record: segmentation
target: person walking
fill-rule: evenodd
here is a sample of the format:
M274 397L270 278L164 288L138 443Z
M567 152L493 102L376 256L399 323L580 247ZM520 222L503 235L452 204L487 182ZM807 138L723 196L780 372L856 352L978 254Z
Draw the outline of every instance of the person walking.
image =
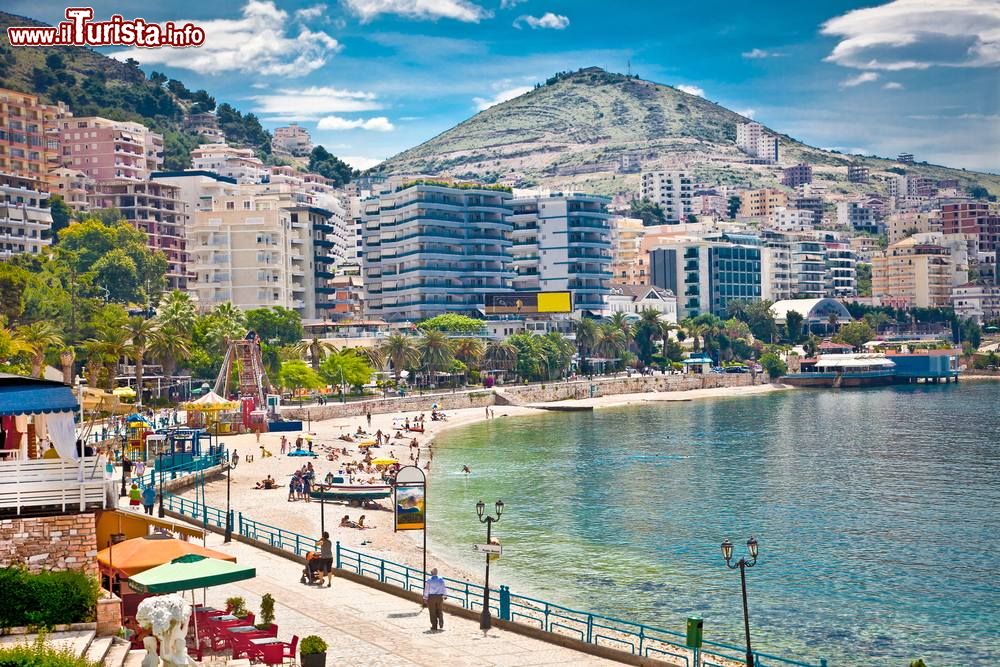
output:
M425 581L423 598L429 610L432 631L444 630L443 617L443 601L446 596L446 584L444 579L438 576L438 572L437 568L432 568L430 572L431 576Z
M280 442L280 451L281 455L285 455L287 450L288 442L286 435L282 435Z
M153 514L153 509L156 499L156 491L152 482L148 482L142 491L141 498L143 507L146 514L152 516Z
M372 424L372 416L370 408L366 411L366 415L367 425L370 428Z
M316 565L317 569L327 576L327 588L331 587L333 575L333 558L332 543L328 532L323 531L321 539L316 543L320 550L320 556Z
M140 505L141 497L141 492L137 484L133 482L129 491L129 506L136 508Z

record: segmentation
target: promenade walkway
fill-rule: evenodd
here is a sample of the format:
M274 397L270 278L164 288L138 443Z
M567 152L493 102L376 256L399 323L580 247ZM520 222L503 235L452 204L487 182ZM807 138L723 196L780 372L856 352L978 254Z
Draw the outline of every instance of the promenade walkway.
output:
M327 664L366 667L398 667L414 665L433 667L474 666L607 665L620 664L495 628L484 637L477 622L445 614L445 632L430 633L428 612L415 603L348 580L335 577L331 588L309 587L298 582L302 566L292 561L238 542L223 544L221 535L209 534L208 547L236 555L240 564L255 566L257 574L255 579L207 590L207 603L224 608L226 598L236 596L245 598L248 610L259 613L261 595L269 592L275 599L275 622L279 627L279 636L288 641L294 633L301 638L314 633L328 642Z

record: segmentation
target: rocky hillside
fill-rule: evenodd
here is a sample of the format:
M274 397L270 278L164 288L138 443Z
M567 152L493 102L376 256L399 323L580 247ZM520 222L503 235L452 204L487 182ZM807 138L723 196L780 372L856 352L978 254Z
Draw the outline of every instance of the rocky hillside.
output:
M639 171L660 168L688 168L704 182L774 184L781 178L779 168L745 165L746 157L734 146L736 125L749 120L717 104L671 87L592 67L575 72L558 74L526 94L490 108L425 143L394 156L375 169L388 173L421 173L510 183L524 187L537 186L583 189L608 195L637 189ZM813 148L775 131L780 138L782 163L808 162L814 166L817 180L827 180L831 189L849 192L862 188L846 182L846 166L859 158ZM979 184L1000 195L1000 176L927 165L912 165L906 172L942 179L957 179L964 185ZM875 172L901 166L890 160L862 158Z

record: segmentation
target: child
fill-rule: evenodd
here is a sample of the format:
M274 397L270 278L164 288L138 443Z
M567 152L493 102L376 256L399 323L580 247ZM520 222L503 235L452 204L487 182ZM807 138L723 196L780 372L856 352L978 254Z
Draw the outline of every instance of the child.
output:
M132 483L129 493L129 503L130 507L136 508L140 506L141 502L141 491L136 483Z

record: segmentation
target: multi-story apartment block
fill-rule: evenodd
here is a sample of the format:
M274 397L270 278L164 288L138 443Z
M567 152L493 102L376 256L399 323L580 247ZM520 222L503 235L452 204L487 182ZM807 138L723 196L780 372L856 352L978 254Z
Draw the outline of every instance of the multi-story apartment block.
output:
M761 125L755 122L750 122L736 125L736 146L757 161L764 163L777 163L779 159L779 143L777 138L767 133Z
M1000 319L1000 285L994 284L988 284L966 283L952 288L951 294L952 306L957 317L961 319L973 319L979 324Z
M448 186L428 183L404 182L393 188L387 183L378 198L366 202L363 236L364 257L363 261L366 307L368 314L392 321L421 319L448 312L477 314L485 307L485 293L510 291L515 274L511 262L511 193L486 186L462 185Z
M720 316L726 316L728 304L732 301L752 301L766 298L765 286L770 284L768 255L769 249L760 245L712 241L690 237L668 237L655 249L650 251L651 281L654 286L670 290L677 298L678 317L682 319L707 312Z
M292 122L289 126L275 128L273 132L272 147L276 152L281 152L295 156L306 156L312 151L313 147L309 133L305 128L300 126Z
M721 193L713 189L696 191L693 200L693 205L696 215L703 215L724 218L728 216L728 197Z
M910 211L891 213L886 219L886 231L889 243L894 244L913 234L939 232L943 231L941 210L934 209L927 211ZM961 233L956 230L947 233Z
M768 218L779 207L785 207L787 203L787 197L785 193L779 190L766 188L755 190L747 190L740 193L740 205L738 216L742 218Z
M915 159L913 154L909 153L899 153L897 159L898 162L905 164L913 164Z
M614 282L627 285L648 285L648 274L647 255L642 250L642 241L646 234L647 229L641 219L616 216L610 219L612 256L611 270Z
M858 262L870 263L873 256L880 251L878 238L871 236L852 236L849 241L851 247Z
M968 282L967 252L963 259L961 248L968 242L963 238L952 236L951 240L940 234L917 234L892 245L872 259L872 293L875 303L900 308L950 308L952 288Z
M1000 208L993 204L983 201L945 203L942 207L941 216L941 231L946 234L954 234L958 233L975 235L978 239L979 249L984 252L996 252L1000 247Z
M687 221L689 216L695 215L694 200L694 182L690 173L682 171L659 171L642 173L640 197L660 206L668 223L678 223Z
M58 143L58 133L59 121L72 115L63 104L51 105L39 103L37 96L0 88L0 173L37 180L42 191L49 187L49 171L59 166Z
M843 201L837 203L837 223L842 227L847 227L855 231L879 234L885 228L880 217L874 209L856 201Z
M782 207L778 206L772 211L768 218L768 225L776 229L791 231L800 231L812 228L814 219L814 212L810 210Z
M67 205L77 211L88 211L90 206L88 196L95 191L95 181L82 171L66 167L59 167L49 172L49 189L51 194L61 196Z
M253 149L232 147L224 143L202 145L191 151L192 169L197 170L210 171L225 177L232 178L241 183L251 184L263 182L268 175L268 170L259 158L255 157Z
M225 133L219 128L217 116L213 113L209 113L187 114L184 119L184 125L186 129L195 133L211 142L225 142Z
M149 249L163 252L168 262L166 277L169 289L187 289L189 276L185 229L188 215L185 203L180 199L178 187L157 181L139 182L128 180L97 181L94 191L87 196L91 208L116 208L128 222L146 234Z
M848 181L852 183L868 183L870 180L870 171L868 167L856 163L852 163L848 167L847 173Z
M262 191L261 187L246 185L233 190L222 190L201 202L193 217L188 236L193 272L197 275L189 288L197 297L201 307L206 310L229 301L243 309L280 306L296 310L305 319L317 318L315 279L325 276L315 268L314 214L322 218L324 213L300 206L287 191Z
M811 183L813 178L812 168L809 164L802 163L783 169L782 185L794 188L802 185Z
M163 162L163 136L153 132L140 123L125 121L118 121L97 117L63 118L59 123L60 158L63 165L83 172L97 182L117 180L147 181L151 173L160 169Z
M10 174L0 173L0 243L0 259L5 259L18 254L39 254L52 243L49 237L52 221L48 202L49 194L38 179Z
M838 298L845 298L857 295L856 274L856 257L849 242L838 241L840 242L827 242L825 250L826 268L826 296Z
M827 280L826 248L824 243L818 240L795 240L790 243L791 277L791 287L794 298L821 298L826 296Z
M510 249L516 274L513 280L514 289L520 291L571 291L574 310L603 311L611 277L612 252L610 218L606 211L608 200L596 196L572 194L543 197L519 198L510 201L513 244Z

